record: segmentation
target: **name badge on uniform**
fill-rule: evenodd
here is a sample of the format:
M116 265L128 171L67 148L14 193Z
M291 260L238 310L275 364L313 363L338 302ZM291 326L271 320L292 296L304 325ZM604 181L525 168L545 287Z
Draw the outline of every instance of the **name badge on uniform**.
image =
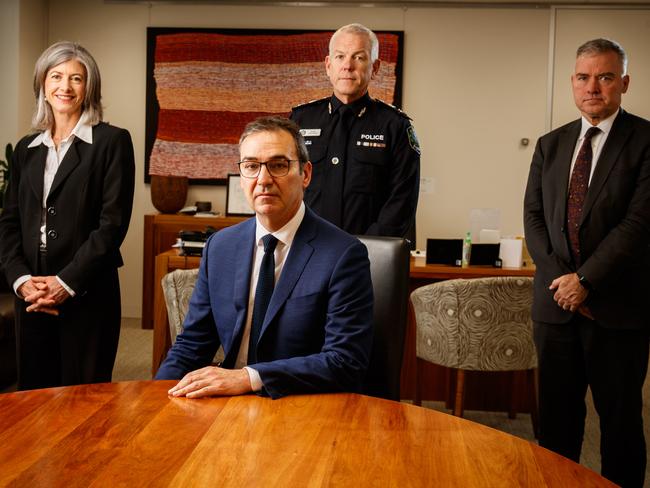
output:
M300 129L300 132L303 137L317 137L321 135L321 129L319 128L317 129Z
M384 148L386 147L386 143L384 142L385 138L383 134L361 134L360 139L356 143L357 146L369 147Z

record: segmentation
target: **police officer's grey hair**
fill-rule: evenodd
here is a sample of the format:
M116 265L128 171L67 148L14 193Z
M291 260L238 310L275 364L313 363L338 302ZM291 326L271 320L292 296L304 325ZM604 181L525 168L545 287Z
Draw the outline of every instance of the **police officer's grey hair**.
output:
M240 137L239 142L240 146L247 137L254 134L264 132L271 132L286 131L291 135L294 141L299 162L300 172L302 172L304 165L309 160L309 156L304 139L297 124L289 119L284 117L276 116L264 116L256 119L246 125Z
M374 32L361 24L357 23L351 23L340 28L331 36L329 44L329 51L330 57L333 53L333 47L335 38L342 33L349 33L367 36L370 42L371 62L373 62L379 58L379 42L377 37Z
M47 73L54 67L71 60L77 60L85 67L85 94L82 106L82 110L88 124L95 125L102 121L103 113L101 102L101 79L99 69L92 55L79 44L67 41L61 41L50 46L43 52L35 64L33 84L34 93L36 98L36 108L32 120L32 129L39 131L53 128L54 122L53 112L45 97L44 86Z
M622 73L624 76L627 72L627 65L628 61L626 52L620 44L616 41L604 38L600 38L588 41L580 46L577 50L576 57L579 57L585 55L589 55L600 54L610 52L614 52L618 57L622 67Z

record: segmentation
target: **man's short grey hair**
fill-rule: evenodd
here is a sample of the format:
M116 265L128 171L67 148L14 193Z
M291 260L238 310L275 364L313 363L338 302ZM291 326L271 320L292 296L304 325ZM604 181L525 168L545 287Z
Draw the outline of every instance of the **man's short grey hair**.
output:
M626 52L620 44L616 41L604 38L600 38L588 41L580 46L577 50L576 57L579 57L585 55L590 55L601 54L609 52L614 52L618 56L622 69L622 74L626 76L627 70L627 65L628 61Z
M297 124L289 119L284 117L276 116L264 116L258 118L247 124L239 139L240 146L247 137L257 133L286 131L291 135L294 141L299 162L300 172L302 172L304 165L309 160L309 156L304 139Z
M342 33L348 33L367 36L370 42L371 63L375 61L379 58L379 42L377 36L373 31L361 24L357 23L351 23L340 28L331 36L329 44L329 51L330 57L333 53L333 49L335 38Z
M33 84L34 93L36 98L36 108L32 120L32 129L39 131L53 128L54 118L52 110L45 97L44 86L47 73L54 67L71 60L76 60L84 66L86 79L85 94L82 106L82 110L88 124L95 125L103 120L103 112L101 102L101 79L99 69L92 55L79 44L67 41L61 41L50 46L43 52L35 64Z

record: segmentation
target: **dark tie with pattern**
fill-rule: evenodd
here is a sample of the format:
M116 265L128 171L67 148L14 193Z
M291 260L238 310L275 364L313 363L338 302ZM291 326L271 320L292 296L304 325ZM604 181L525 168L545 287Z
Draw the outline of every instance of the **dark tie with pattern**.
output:
M275 273L275 266L274 253L278 240L271 234L266 234L262 239L264 247L264 254L260 268L256 287L248 349L248 355L247 364L251 365L257 363L257 344L268 306L274 289Z
M600 130L598 127L592 127L586 132L583 143L578 153L571 176L567 206L567 224L568 236L574 262L578 267L581 263L579 240L579 228L588 187L591 170L593 154L591 140Z

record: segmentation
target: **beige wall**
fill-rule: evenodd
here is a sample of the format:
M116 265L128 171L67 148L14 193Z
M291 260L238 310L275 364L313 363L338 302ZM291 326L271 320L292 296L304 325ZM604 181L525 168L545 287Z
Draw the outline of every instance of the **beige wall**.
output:
M3 74L0 78L0 91L4 99L0 113L0 159L4 160L4 149L7 142L15 143L19 133L17 120L18 106L18 73L15 68L18 64L19 14L19 0L5 0L0 6L0 65L8 69L2 70Z
M20 26L18 49L19 57L17 74L20 80L18 88L18 103L21 108L16 116L19 130L18 136L22 137L28 130L31 124L32 110L34 95L32 81L35 61L48 44L48 20L49 4L48 0L20 0L20 16L19 20ZM31 107L28 109L21 109L24 107Z
M2 151L0 158L4 159L4 148L7 143L15 144L19 138L26 134L30 126L33 95L31 80L35 61L46 45L47 39L46 25L47 21L47 0L1 0L0 5L0 62L4 68L0 77L0 91L3 95L2 109L0 113L0 144Z
M586 10L579 8L565 8L557 10L557 18L556 41L558 46L577 46L585 40L600 37L609 37L618 41L625 47L629 59L628 70L630 77L630 84L628 92L623 99L622 106L629 111L650 120L650 97L647 90L650 85L650 58L647 53L650 45L650 9L630 9L621 10L615 9ZM553 126L557 127L575 118L575 108L570 88L570 76L573 72L575 62L574 49L557 49L554 85L556 89L553 106Z
M422 146L422 176L432 181L430 194L421 194L418 215L418 247L424 247L427 237L461 236L469 227L469 213L472 208L500 208L503 234L521 234L521 203L528 167L536 138L545 131L551 113L546 100L555 75L563 77L555 92L558 102L553 123L562 118L561 108L570 119L575 117L565 73L560 69L549 70L549 52L555 44L558 55L571 57L577 43L596 34L582 25L570 36L551 33L554 18L560 34L566 31L564 13L551 9L456 8L416 9L389 8L235 7L201 5L107 4L100 0L50 0L47 27L47 43L63 39L79 41L93 53L101 67L107 121L130 130L136 150L137 176L134 214L128 236L122 248L126 263L122 270L123 316L140 316L143 214L154 211L144 177L146 27L300 28L331 29L355 20L375 29L405 30L403 109L412 117ZM187 201L210 200L216 210L223 210L226 196L222 187L192 187ZM600 10L581 12L581 18L604 18L598 29L610 28ZM648 10L635 14L647 32ZM21 100L20 118L32 108ZM19 86L30 86L29 77L21 74ZM643 98L641 81L631 87ZM522 138L531 139L528 147L519 144ZM632 58L640 59L644 52L631 53Z

